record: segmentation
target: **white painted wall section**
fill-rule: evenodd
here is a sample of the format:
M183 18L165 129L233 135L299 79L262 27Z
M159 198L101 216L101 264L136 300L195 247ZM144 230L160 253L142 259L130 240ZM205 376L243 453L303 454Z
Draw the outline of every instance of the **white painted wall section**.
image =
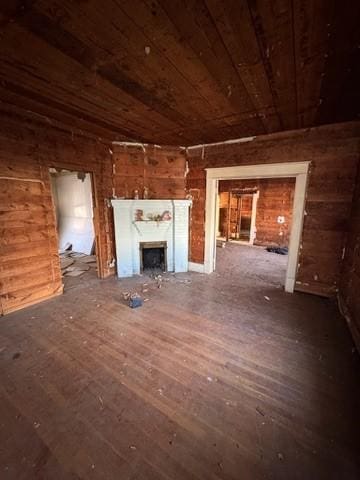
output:
M58 228L59 244L59 250L65 249L68 244L72 244L72 250L78 252L87 254L91 254L95 236L94 232L93 217L92 191L90 174L85 174L85 178L81 179L76 172L63 172L52 176L53 195L56 211Z

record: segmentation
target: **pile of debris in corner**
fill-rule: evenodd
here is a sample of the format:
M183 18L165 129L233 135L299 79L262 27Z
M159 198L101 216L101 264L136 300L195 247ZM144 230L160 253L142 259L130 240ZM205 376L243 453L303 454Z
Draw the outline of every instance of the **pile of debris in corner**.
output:
M96 270L97 266L96 255L87 255L82 253L70 251L66 251L59 253L62 276L71 277L77 277L92 269Z

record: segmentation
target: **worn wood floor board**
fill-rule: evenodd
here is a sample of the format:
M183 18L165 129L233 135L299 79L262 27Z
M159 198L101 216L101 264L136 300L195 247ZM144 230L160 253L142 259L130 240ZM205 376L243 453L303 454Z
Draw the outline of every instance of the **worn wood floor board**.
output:
M299 294L287 295L278 283L284 269L275 254L240 247L236 250L218 252L218 272L210 276L195 274L167 274L160 290L153 279L145 276L122 281L79 278L63 296L3 317L0 321L0 449L1 479L139 479L250 480L265 479L356 480L360 473L357 444L360 390L358 379L360 364L345 323L330 300ZM122 299L122 291L142 291L150 299L139 309L131 310ZM251 270L235 268L244 255L256 255Z

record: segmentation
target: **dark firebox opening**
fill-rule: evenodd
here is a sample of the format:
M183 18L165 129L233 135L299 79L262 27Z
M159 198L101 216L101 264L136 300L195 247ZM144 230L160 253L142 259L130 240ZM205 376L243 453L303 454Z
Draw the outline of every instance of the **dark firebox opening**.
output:
M159 269L162 271L165 271L165 250L163 246L159 248L142 248L143 271L144 270L152 269L150 270Z

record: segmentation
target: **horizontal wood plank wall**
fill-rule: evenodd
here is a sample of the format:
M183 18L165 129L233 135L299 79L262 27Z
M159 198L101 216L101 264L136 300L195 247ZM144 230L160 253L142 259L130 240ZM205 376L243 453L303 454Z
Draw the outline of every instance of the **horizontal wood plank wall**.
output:
M140 198L143 198L144 192L144 186L148 191L148 198L155 199L183 199L186 195L186 186L185 182L186 168L186 153L184 148L168 146L140 145L129 145L113 144L112 148L113 152L114 192L117 197L134 198L134 193L137 189Z
M1 239L0 274L1 312L6 313L61 293L62 285L57 249L58 245L48 171L49 167L63 168L76 171L92 172L95 196L94 218L100 276L105 277L115 272L111 262L115 254L113 216L109 201L112 196L132 198L136 188L142 198L144 186L148 188L149 198L185 198L186 157L184 148L172 147L113 145L75 135L68 132L22 122L4 115L0 121L0 193L1 197L0 216Z
M188 149L189 173L187 177L187 189L193 196L191 248L191 262L203 263L204 257L204 237L206 181L205 168L298 161L312 161L307 191L306 208L296 285L297 290L323 295L331 295L338 290L343 251L348 231L351 204L355 183L355 175L359 157L360 122L347 123L260 136L246 143L228 143Z
M109 265L114 254L111 225L112 213L105 200L111 196L112 189L111 168L111 158L108 145L79 137L68 132L42 126L38 127L28 123L22 123L11 117L2 116L0 120L0 297L3 314L15 310L61 293L62 285L58 253L58 242L50 184L49 167L56 167L93 173L96 197L95 212L96 233L100 276L105 277L113 272Z
M352 212L350 222L350 229L341 277L339 297L340 297L340 305L343 312L346 317L355 342L360 353L360 262L360 167L359 169L356 191L354 197Z
M259 196L257 204L256 221L256 237L254 243L256 245L270 245L287 246L289 242L291 227L295 181L294 177L285 179L269 179L247 180L231 180L219 182L219 192L225 192L236 189L255 189L259 191ZM285 223L280 224L276 221L278 216L285 216Z

